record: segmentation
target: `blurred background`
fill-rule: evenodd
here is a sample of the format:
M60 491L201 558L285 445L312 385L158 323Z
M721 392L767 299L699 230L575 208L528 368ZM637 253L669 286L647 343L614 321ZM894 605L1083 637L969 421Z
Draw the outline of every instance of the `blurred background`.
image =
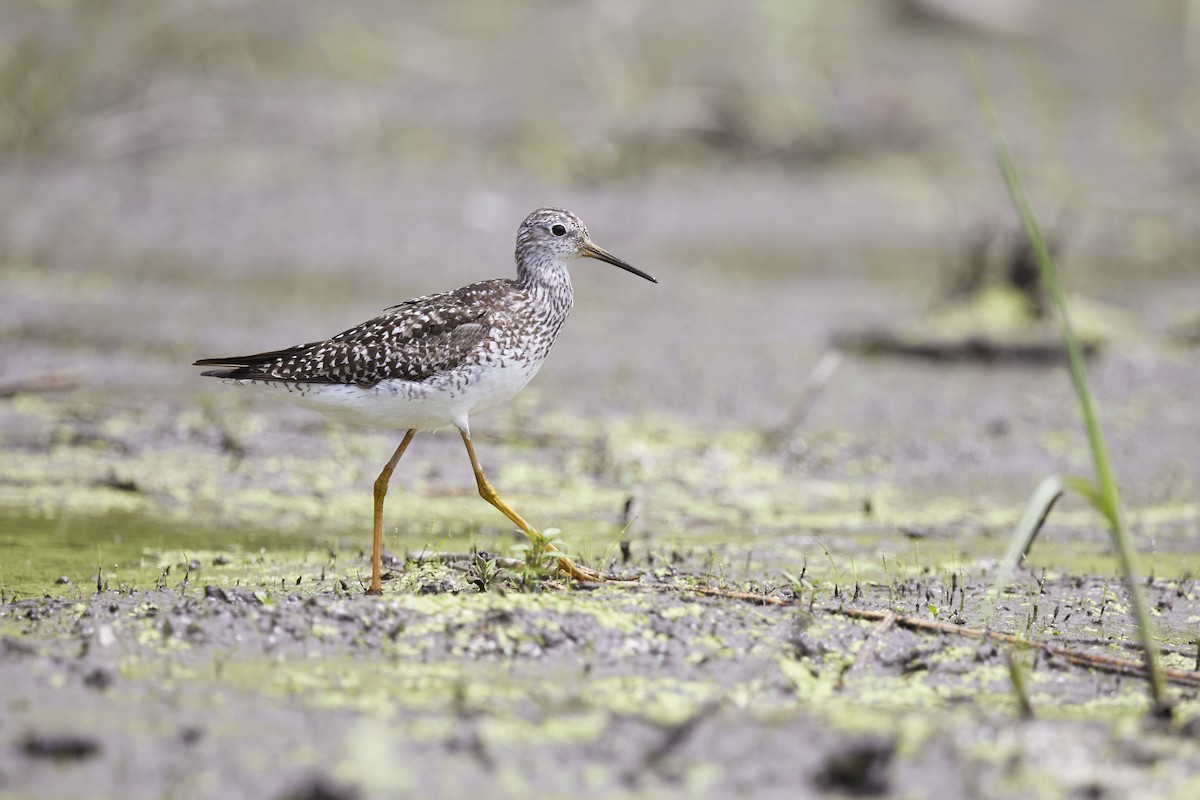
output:
M812 531L905 526L992 530L1010 520L1043 474L1088 468L1065 370L1004 357L1006 337L1036 329L1035 315L996 334L999 359L959 358L953 346L990 330L967 296L1018 271L1021 250L968 68L977 57L1039 215L1056 240L1065 281L1102 349L1093 364L1097 392L1130 500L1183 548L1198 535L1195 500L1200 289L1196 203L1200 190L1200 19L1191 3L1166 0L942 0L611 2L312 3L295 0L49 0L0 6L0 371L3 382L1 504L50 516L128 511L213 525L280 525L281 511L256 491L319 499L290 522L365 531L369 481L394 444L391 433L331 434L319 417L198 378L192 359L275 348L328 336L407 298L511 273L514 231L529 210L566 205L585 219L596 242L660 279L657 287L589 262L573 270L578 305L545 369L521 399L475 424L501 491L551 509L565 474L579 477L559 512L617 525L624 498L646 500L647 536L713 531ZM470 473L456 445L420 442L396 478L413 496L413 531L446 517L436 499L473 495ZM934 357L848 355L813 397L806 377L834 341L860 341L864 332L885 342L906 337L934 341Z

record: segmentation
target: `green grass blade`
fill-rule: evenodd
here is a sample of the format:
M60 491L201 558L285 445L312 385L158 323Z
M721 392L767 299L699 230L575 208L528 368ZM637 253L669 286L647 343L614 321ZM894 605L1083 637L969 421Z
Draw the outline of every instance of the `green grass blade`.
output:
M1056 267L1044 237L1032 210L977 62L972 59L971 66L976 85L978 101L988 127L996 157L1012 200L1033 250L1047 294L1055 310L1068 357L1070 373L1079 403L1096 473L1096 494L1093 500L1107 520L1111 536L1126 583L1142 646L1152 694L1157 712L1167 712L1170 707L1144 591L1134 563L1133 548L1125 526L1119 492L1088 384L1082 349L1073 329Z
M1029 550L1056 501L1062 496L1064 490L1063 481L1056 476L1052 476L1042 481L1035 491L1025 512L1014 528L1010 537L1008 550L999 564L989 592L988 608L989 617L994 613L1000 597L1012 574L1021 560Z
M1063 479L1064 485L1084 498L1087 502L1107 519L1111 518L1104 498L1100 489L1094 481L1082 476L1068 476Z

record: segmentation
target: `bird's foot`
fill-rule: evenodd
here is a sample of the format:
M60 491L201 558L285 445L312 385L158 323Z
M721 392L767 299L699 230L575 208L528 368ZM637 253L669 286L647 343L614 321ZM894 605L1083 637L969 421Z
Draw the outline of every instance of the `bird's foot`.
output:
M561 548L562 542L555 538L559 531L552 528L540 533L530 528L525 531L530 540L527 556L527 564L548 565L553 560L553 566L559 573L580 582L637 581L638 577L628 577L602 573L576 563Z
M585 582L604 582L608 581L627 582L639 580L636 576L622 576L601 573L584 566L577 564L565 555L557 557L556 564L558 571L578 581Z

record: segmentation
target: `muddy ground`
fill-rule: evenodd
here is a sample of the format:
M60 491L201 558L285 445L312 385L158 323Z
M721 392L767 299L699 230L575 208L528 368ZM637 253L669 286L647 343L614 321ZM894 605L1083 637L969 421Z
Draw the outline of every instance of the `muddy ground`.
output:
M199 587L100 592L84 600L30 599L7 604L1 668L7 692L5 784L11 794L89 795L101 786L113 796L454 796L481 791L540 796L819 796L826 792L856 796L1004 797L1052 791L1063 796L1186 796L1200 766L1193 725L1174 726L1146 718L1143 683L1023 655L1036 717L1019 720L1004 646L893 629L884 633L837 615L825 603L772 606L651 590L673 582L646 577L640 589L549 587L532 595L498 583L484 593L446 566L411 565L380 600L341 591L333 579L274 589ZM1026 627L1030 597L1005 602L1002 624L1084 650L1127 655L1121 605L1099 580L1065 579L1045 584L1038 620ZM937 613L966 621L979 615L976 585L953 587L923 579L865 590L853 608L898 608L928 618L930 601L947 604ZM1159 581L1151 590L1169 632L1191 628L1174 606L1187 606L1192 587ZM1194 665L1194 648L1180 646L1167 660L1188 670ZM1186 719L1200 711L1190 700L1180 711Z
M1200 768L1196 690L1200 505L1197 501L1199 245L1194 232L1200 132L1188 14L1175 3L1070 2L972 23L913 10L927 3L695 4L687 18L651 4L470 3L456 8L259 2L219 6L78 0L58 8L10 6L0 18L0 797L252 797L561 796L1194 797ZM574 587L527 567L521 538L479 497L457 436L418 436L396 473L387 507L390 571L383 598L364 597L372 482L398 433L337 429L312 413L198 378L192 359L283 346L334 333L410 296L509 273L513 230L527 211L550 203L578 211L598 243L660 279L657 287L587 263L573 271L578 303L545 369L516 401L472 422L482 461L505 498L584 561L638 582ZM1172 721L1151 718L1145 683L1102 662L1138 660L1124 593L1101 519L1077 497L1064 499L996 608L984 599L1011 528L1041 478L1092 470L1051 320L1034 321L1001 280L1019 260L1010 213L973 97L966 53L978 56L1039 212L1053 233L1078 326L1098 348L1089 370L1129 514L1177 707ZM990 627L1038 647L960 636ZM921 347L854 350L867 336ZM852 612L899 614L889 626ZM966 293L975 264L987 286ZM1100 658L1084 668L1063 652Z

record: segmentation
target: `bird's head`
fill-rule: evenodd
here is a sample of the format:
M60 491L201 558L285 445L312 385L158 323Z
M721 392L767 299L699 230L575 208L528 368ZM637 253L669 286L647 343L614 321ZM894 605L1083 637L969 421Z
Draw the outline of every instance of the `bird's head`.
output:
M600 260L621 268L652 282L658 283L655 278L612 255L591 241L586 227L578 217L566 209L542 208L531 213L520 226L517 236L516 257L519 264L528 261L538 261L548 256L557 262L585 258Z

